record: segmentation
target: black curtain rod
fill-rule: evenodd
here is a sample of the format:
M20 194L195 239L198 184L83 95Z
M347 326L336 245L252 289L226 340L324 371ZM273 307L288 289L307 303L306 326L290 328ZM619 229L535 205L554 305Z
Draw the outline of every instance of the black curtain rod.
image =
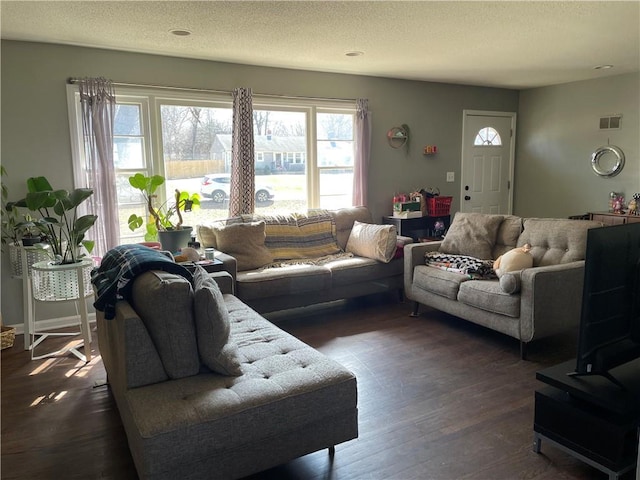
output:
M205 89L186 87L181 87L167 86L148 84L140 84L116 82L112 82L113 86L141 88L148 88L192 92L211 93L226 94L231 95L232 91L209 89ZM254 94L260 97L271 98L288 99L329 101L348 102L355 102L355 99L314 97L295 96L291 96L271 94L263 94L254 92ZM78 84L82 79L72 77L68 79L68 84Z

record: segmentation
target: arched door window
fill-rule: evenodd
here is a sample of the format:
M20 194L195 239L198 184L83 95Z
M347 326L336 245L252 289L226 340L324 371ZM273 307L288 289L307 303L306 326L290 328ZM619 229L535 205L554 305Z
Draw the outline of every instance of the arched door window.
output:
M501 146L502 144L501 138L498 132L494 128L490 127L485 127L480 129L475 138L474 142L474 146Z

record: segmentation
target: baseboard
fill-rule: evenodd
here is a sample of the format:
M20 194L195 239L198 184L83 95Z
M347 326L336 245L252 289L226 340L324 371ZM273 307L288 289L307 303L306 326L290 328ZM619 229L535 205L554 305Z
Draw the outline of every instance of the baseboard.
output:
M61 317L41 320L37 320L36 323L38 331L45 331L62 328L78 326L80 321L78 314L73 316ZM16 334L24 334L24 324L18 324L14 325L8 325L16 328ZM90 323L95 323L96 319L96 313L88 313L88 319Z

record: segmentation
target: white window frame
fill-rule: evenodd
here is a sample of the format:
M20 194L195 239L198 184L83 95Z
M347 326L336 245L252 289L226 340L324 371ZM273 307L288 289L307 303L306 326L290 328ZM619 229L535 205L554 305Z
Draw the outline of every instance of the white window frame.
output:
M150 175L154 174L165 175L160 109L161 105L170 104L185 106L200 106L218 108L232 108L233 103L230 94L146 87L121 86L115 85L116 101L120 103L140 103L142 107L141 129L144 133L145 156L146 166L145 170L131 169ZM337 167L317 167L317 156L316 114L323 113L351 114L355 116L356 108L352 101L348 101L264 96L253 94L253 110L275 110L303 112L305 116L307 135L307 152L301 152L302 162L306 164L307 194L307 204L309 208L317 208L320 201L319 188L320 170ZM84 153L78 85L67 85L67 95L75 186L86 186L83 167ZM165 201L164 192L160 192L161 201ZM353 168L352 164L343 168Z

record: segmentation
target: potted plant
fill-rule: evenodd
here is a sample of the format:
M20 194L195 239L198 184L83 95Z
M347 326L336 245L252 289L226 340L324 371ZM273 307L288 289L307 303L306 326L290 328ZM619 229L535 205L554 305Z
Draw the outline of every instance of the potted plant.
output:
M128 178L132 187L140 191L147 205L148 215L145 237L145 241L159 241L163 248L172 252L176 252L187 245L191 237L192 227L183 225L182 212L188 212L200 205L200 198L198 194L190 194L176 189L172 202L166 201L160 205L155 205L158 197L156 193L157 189L165 183L165 178L160 175L147 176L138 173ZM134 231L143 225L144 220L140 215L132 214L128 220L129 228Z
M54 257L54 263L61 264L77 263L85 255L81 251L82 246L90 253L93 249L95 241L85 239L85 234L95 223L97 216L91 214L78 216L77 207L93 194L93 190L88 188L77 188L70 192L66 190L54 190L46 178L41 176L27 178L27 188L28 192L25 198L16 202L13 206L26 208L30 211L39 213L40 218L26 217L23 223L23 228L33 229L33 224L47 239Z
M0 165L0 176L4 178L1 183L1 207L0 211L1 215L1 243L3 251L6 244L15 245L19 243L21 235L20 228L18 227L19 221L19 214L17 209L13 207L13 202L8 202L8 189L4 183L4 179L7 174L5 167Z

